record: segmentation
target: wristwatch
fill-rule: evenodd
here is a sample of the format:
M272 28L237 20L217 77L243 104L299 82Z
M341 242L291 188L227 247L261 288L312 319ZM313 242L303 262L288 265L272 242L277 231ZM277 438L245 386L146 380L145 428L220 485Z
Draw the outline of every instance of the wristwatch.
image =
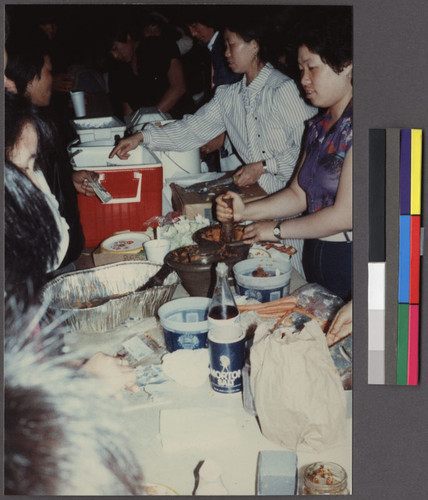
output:
M276 238L280 240L282 239L281 236L281 230L280 226L282 222L281 220L280 222L278 222L273 230L273 233Z
M265 174L268 171L267 168L266 160L262 160L262 166Z

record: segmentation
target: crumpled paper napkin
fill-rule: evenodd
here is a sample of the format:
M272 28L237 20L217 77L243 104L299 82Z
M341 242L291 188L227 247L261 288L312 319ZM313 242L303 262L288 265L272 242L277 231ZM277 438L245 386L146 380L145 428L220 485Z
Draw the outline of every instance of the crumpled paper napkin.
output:
M164 355L162 359L162 368L164 373L181 385L189 387L198 387L203 385L207 380L209 373L209 364L208 349L197 349L193 350L185 349L181 349Z

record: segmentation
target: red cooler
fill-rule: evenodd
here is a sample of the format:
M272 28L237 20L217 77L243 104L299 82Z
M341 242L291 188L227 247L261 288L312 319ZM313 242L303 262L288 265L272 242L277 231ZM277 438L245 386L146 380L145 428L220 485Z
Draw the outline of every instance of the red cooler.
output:
M89 197L79 194L78 201L81 222L86 242L85 247L96 247L105 239L116 232L125 230L140 231L145 221L154 216L162 216L162 197L163 173L161 164L157 162L146 165L107 166L93 167L75 167L76 170L84 170L93 171L99 174L99 182L112 196L112 200L106 203L102 203L97 196ZM157 159L153 157L153 162Z

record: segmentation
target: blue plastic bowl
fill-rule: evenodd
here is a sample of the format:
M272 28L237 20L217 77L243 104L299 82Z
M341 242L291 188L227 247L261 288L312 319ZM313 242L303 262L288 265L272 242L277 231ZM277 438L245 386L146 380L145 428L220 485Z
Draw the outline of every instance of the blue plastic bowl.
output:
M208 320L207 322L208 307L211 299L203 297L186 297L173 300L161 306L158 311L159 318L164 331L166 345L169 352L175 351L179 349L198 349L207 347Z
M289 295L291 270L291 265L290 260L285 258L280 260L262 257L244 260L234 265L233 269L237 291L241 295L255 299L261 302L269 302ZM271 275L268 277L254 277L251 273L260 267L266 272ZM279 271L279 275L275 274Z

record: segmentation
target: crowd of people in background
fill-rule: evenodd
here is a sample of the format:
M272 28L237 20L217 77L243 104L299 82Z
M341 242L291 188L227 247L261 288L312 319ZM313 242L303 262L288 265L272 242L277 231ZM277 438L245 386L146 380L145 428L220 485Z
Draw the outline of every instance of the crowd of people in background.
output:
M110 153L123 158L141 142L160 150L184 150L198 148L211 171L235 170L235 182L239 187L258 183L270 195L262 201L244 205L235 192L217 199L217 219L252 220L245 233L249 241L271 240L293 245L298 251L291 263L308 280L320 283L344 299L351 299L352 249L352 12L349 7L280 6L134 5L13 5L6 7L5 82L5 420L5 493L10 494L54 495L97 494L102 495L141 494L142 474L105 396L122 390L137 391L135 372L126 363L101 353L83 361L57 355L51 344L56 332L38 297L44 284L60 273L72 271L85 243L79 216L77 196L95 196L87 170L72 171L66 148L75 136L69 121L74 118L69 92L82 89L88 101L97 102L108 114L124 119L142 107L156 108L175 120L162 129L150 124L143 131L122 140ZM351 301L338 317L329 336L337 337L342 324L351 329ZM224 199L233 197L233 213ZM78 416L69 409L80 407ZM84 437L85 447L76 446Z

